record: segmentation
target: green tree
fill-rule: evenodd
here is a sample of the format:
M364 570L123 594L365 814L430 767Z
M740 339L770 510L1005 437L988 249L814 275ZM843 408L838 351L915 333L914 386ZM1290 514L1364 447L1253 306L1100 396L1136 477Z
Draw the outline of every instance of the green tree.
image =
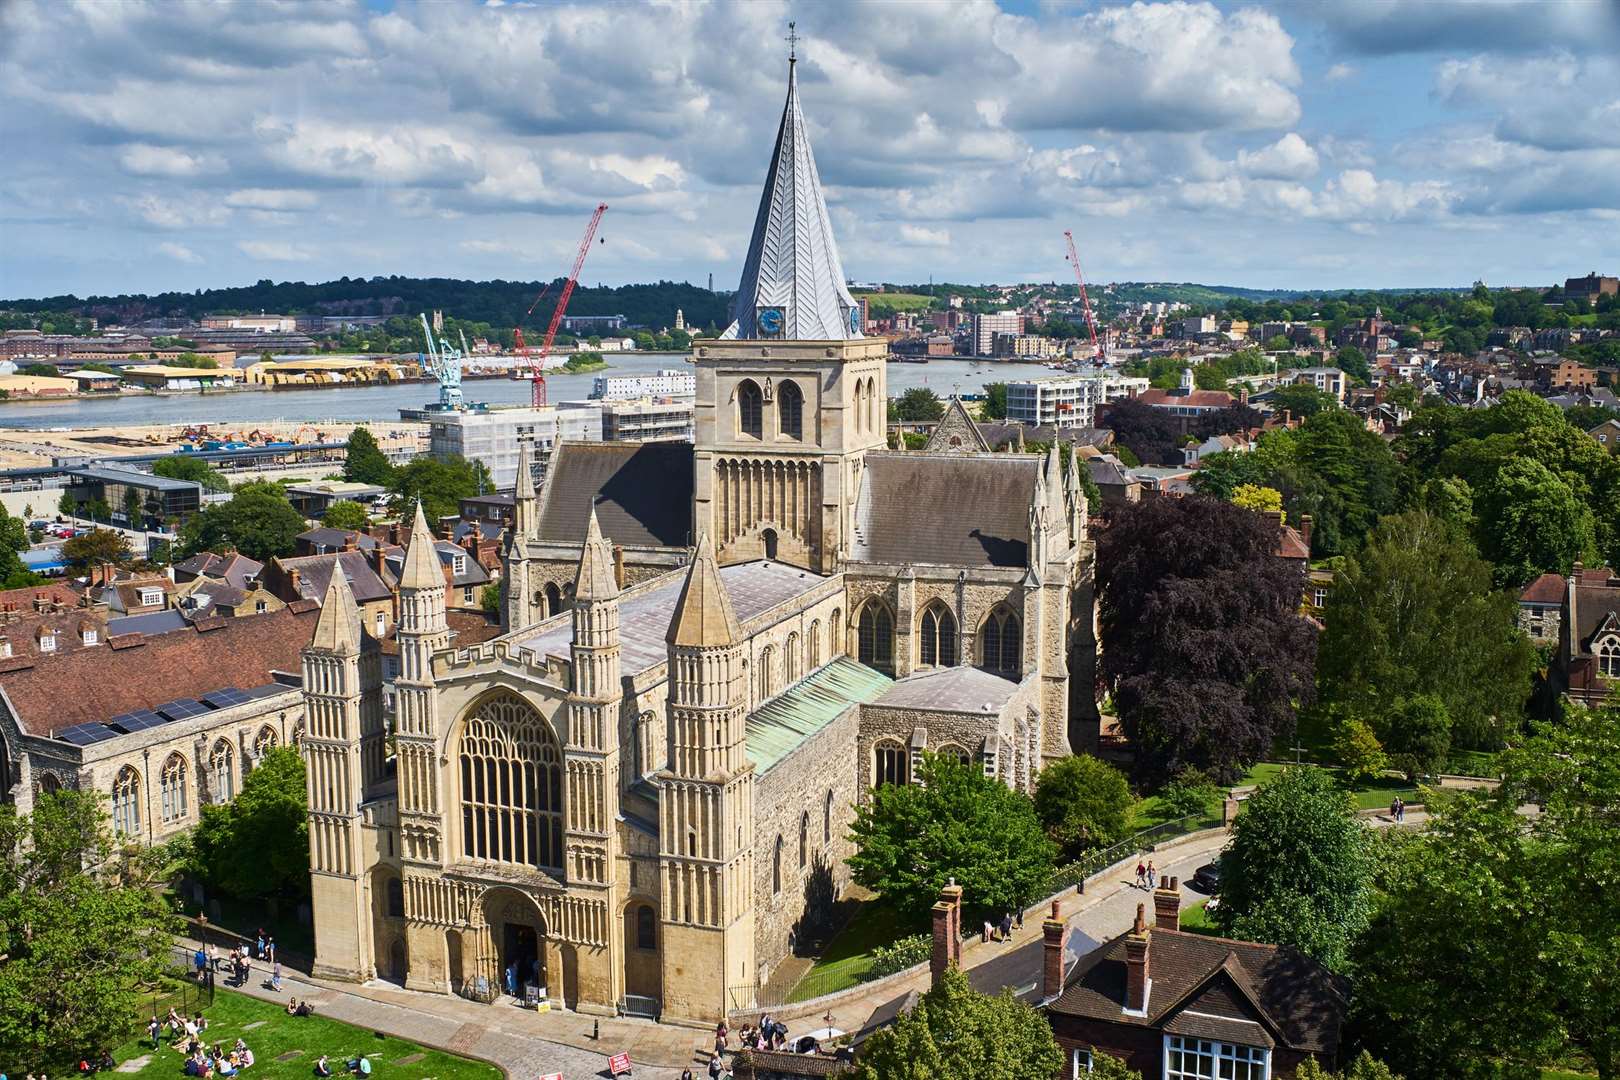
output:
M132 556L129 544L123 533L113 530L96 528L81 536L76 536L65 541L62 546L63 559L74 572L82 573L92 566L108 563L121 567L128 564Z
M1034 800L1035 811L1049 838L1060 847L1065 857L1074 858L1089 849L1107 846L1127 836L1133 799L1125 775L1114 766L1090 755L1082 754L1061 758L1039 772Z
M1620 710L1571 709L1559 721L1539 727L1523 746L1503 755L1504 782L1494 791L1458 791L1432 807L1429 829L1400 846L1381 874L1376 917L1356 950L1357 985L1376 989L1354 997L1353 1025L1359 1040L1417 1080L1470 1076L1534 1077L1570 1056L1585 1057L1603 1080L1620 1075L1620 893L1609 886L1620 874ZM1540 807L1535 815L1520 813L1526 803Z
M501 611L501 585L497 582L492 582L484 587L480 593L480 606L485 614L493 618L499 618Z
M309 890L309 870L305 768L301 755L291 748L279 747L269 750L242 783L241 790L232 802L205 806L195 834L196 858L211 883L240 898L305 895Z
M1193 767L1182 769L1163 786L1158 793L1159 803L1171 820L1209 814L1222 797L1222 788L1203 770Z
M55 366L43 363L34 362L23 365L18 369L18 373L22 375L40 377L57 377L61 374Z
M358 531L364 530L369 524L369 516L365 508L360 504L351 500L337 500L326 510L321 519L323 525L333 528Z
M1283 504L1281 492L1273 488L1250 484L1241 484L1233 492L1230 501L1238 507L1258 513L1273 512L1282 512Z
M119 1046L127 1038L144 992L155 986L171 965L171 941L177 923L143 871L143 855L117 853L104 810L93 792L65 792L40 797L26 816L13 805L0 805L0 1058L14 1071L69 1072L76 1061L99 1048Z
M965 902L977 918L1020 909L1042 894L1054 864L1055 848L1043 833L1031 799L947 756L924 755L919 785L886 785L873 789L869 802L859 808L850 835L858 850L848 861L856 882L881 894L908 926L921 926L943 886L952 878L965 889Z
M1565 482L1539 462L1531 459L1511 459L1483 484L1476 502L1480 551L1496 565L1495 578L1500 586L1522 586L1546 571L1567 576L1576 560L1596 561L1593 515Z
M131 528L139 528L142 524L142 513L143 501L138 491L133 488L125 489L124 508L125 519Z
M986 384L984 388L984 399L981 406L981 418L987 420L1005 420L1007 416L1007 383L998 381Z
M909 389L894 402L894 418L903 421L928 421L940 419L944 414L944 403L932 390L922 387Z
M414 512L415 504L420 500L430 521L457 514L462 499L484 493L491 488L487 468L481 462L452 457L444 461L428 458L418 458L395 470L390 484L393 494L390 504L390 513L402 518Z
M1448 757L1451 744L1451 720L1443 701L1433 694L1422 694L1398 703L1385 719L1382 741L1389 754L1391 763L1413 781L1422 776L1433 776L1441 772Z
M1294 947L1334 969L1344 967L1349 946L1367 923L1371 910L1372 851L1367 830L1358 820L1350 797L1324 770L1307 766L1287 768L1255 791L1234 824L1232 840L1221 857L1220 902L1212 918L1228 936Z
M1276 335L1271 338L1266 340L1263 347L1264 351L1268 353L1288 352L1292 347L1290 340L1285 335Z
M1319 1064L1314 1057L1306 1058L1296 1069L1295 1080L1403 1080L1400 1076L1394 1073L1385 1065L1363 1050L1346 1068L1338 1072L1329 1071Z
M1358 347L1347 345L1340 347L1335 356L1336 366L1364 386L1371 381L1371 371L1366 353Z
M1285 410L1295 419L1306 419L1326 410L1337 407L1338 403L1335 397L1303 382L1278 386L1269 396L1269 404L1279 413Z
M246 483L237 488L229 501L208 506L189 520L183 530L182 543L187 556L204 551L219 551L229 545L248 557L263 562L275 557L289 555L295 550L296 536L307 528L307 521L290 503L279 485L263 483Z
M392 482L394 469L380 449L376 440L367 427L357 426L352 430L347 443L343 480L350 482L387 486Z
M1362 784L1380 775L1390 762L1372 726L1363 719L1347 712L1342 712L1334 729L1334 740L1332 746L1334 757L1343 768L1345 777L1353 784Z
M31 541L25 520L11 516L0 504L0 588L17 588L37 583L40 579L37 575L28 570L22 560L20 553L28 549Z
M870 1037L862 1048L851 1075L856 1080L1051 1080L1063 1065L1063 1053L1043 1015L1014 998L1009 991L993 998L973 990L965 974L953 966L910 1010Z
M198 483L207 491L220 492L228 490L229 484L225 477L203 459L194 455L176 454L159 460L152 467L152 473L157 476Z
M1491 590L1491 567L1445 523L1418 511L1383 519L1362 551L1342 560L1329 596L1318 662L1318 688L1324 701L1341 704L1362 717L1377 717L1405 699L1428 693L1442 701L1452 721L1454 741L1471 748L1495 748L1522 720L1534 650L1518 626L1516 597Z

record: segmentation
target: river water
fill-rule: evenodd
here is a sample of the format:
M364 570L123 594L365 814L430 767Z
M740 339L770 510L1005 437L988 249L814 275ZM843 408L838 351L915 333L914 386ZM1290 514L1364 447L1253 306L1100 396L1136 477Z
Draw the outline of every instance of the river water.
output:
M364 386L303 390L245 391L29 402L0 402L0 429L39 429L210 423L238 427L273 421L398 421L400 408L420 407L436 399L436 387L429 382L388 386ZM914 387L927 387L939 395L978 393L986 383L1054 374L1040 364L935 359L925 364L890 363L887 368L888 393L895 397ZM646 373L683 364L683 354L608 354L610 368L589 373L547 375L548 397L553 402L588 398L595 375L609 373ZM470 380L462 384L465 399L493 404L527 404L531 392L530 383L501 378Z

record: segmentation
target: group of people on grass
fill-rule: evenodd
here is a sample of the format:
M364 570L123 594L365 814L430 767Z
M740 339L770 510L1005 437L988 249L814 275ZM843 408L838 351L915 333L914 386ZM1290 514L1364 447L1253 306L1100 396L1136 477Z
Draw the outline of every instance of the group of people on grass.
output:
M154 1050L160 1049L166 1033L172 1047L184 1056L183 1071L186 1076L205 1078L234 1076L253 1065L255 1061L253 1053L244 1040L238 1038L229 1050L216 1041L210 1050L204 1035L208 1028L208 1019L200 1012L189 1018L171 1006L166 1019L161 1020L154 1014L146 1027Z

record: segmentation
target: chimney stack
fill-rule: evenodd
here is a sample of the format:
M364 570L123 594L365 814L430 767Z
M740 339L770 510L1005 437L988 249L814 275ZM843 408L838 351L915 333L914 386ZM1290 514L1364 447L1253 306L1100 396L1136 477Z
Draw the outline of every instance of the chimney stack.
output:
M1155 909L1155 927L1159 929L1179 930L1180 893L1178 878L1169 877L1162 880L1158 888L1154 891L1153 898Z
M1049 1001L1056 998L1063 990L1063 944L1065 925L1060 916L1060 902L1053 899L1049 916L1043 923L1043 999Z
M1312 515L1307 514L1301 515L1300 526L1300 530L1303 542L1308 551L1311 543L1313 523Z
M960 915L963 889L952 880L941 890L939 899L932 908L931 985L937 985L949 967L961 965L961 938Z
M1149 932L1145 922L1145 905L1138 903L1135 922L1125 941L1126 969L1125 1012L1136 1015L1146 1015L1151 979L1149 969Z

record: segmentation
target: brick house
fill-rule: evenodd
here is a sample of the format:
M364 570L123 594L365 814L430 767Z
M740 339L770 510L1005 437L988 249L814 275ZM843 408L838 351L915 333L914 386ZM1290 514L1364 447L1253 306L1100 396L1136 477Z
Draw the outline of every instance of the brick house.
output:
M1139 904L1134 926L1081 958L1067 974L1064 970L1065 923L1051 918L1044 925L1042 1007L1066 1056L1065 1077L1084 1075L1096 1050L1118 1057L1147 1077L1181 1080L1221 1077L1230 1080L1286 1080L1308 1056L1330 1066L1339 1058L1341 1028L1348 1008L1346 984L1313 959L1289 948L1194 934L1179 930L1180 895L1173 877L1154 893L1155 924L1150 927Z
M1577 564L1565 583L1562 606L1560 612L1559 647L1551 673L1553 688L1578 704L1600 707L1606 703L1615 684L1620 682L1620 576L1608 568L1586 569Z

